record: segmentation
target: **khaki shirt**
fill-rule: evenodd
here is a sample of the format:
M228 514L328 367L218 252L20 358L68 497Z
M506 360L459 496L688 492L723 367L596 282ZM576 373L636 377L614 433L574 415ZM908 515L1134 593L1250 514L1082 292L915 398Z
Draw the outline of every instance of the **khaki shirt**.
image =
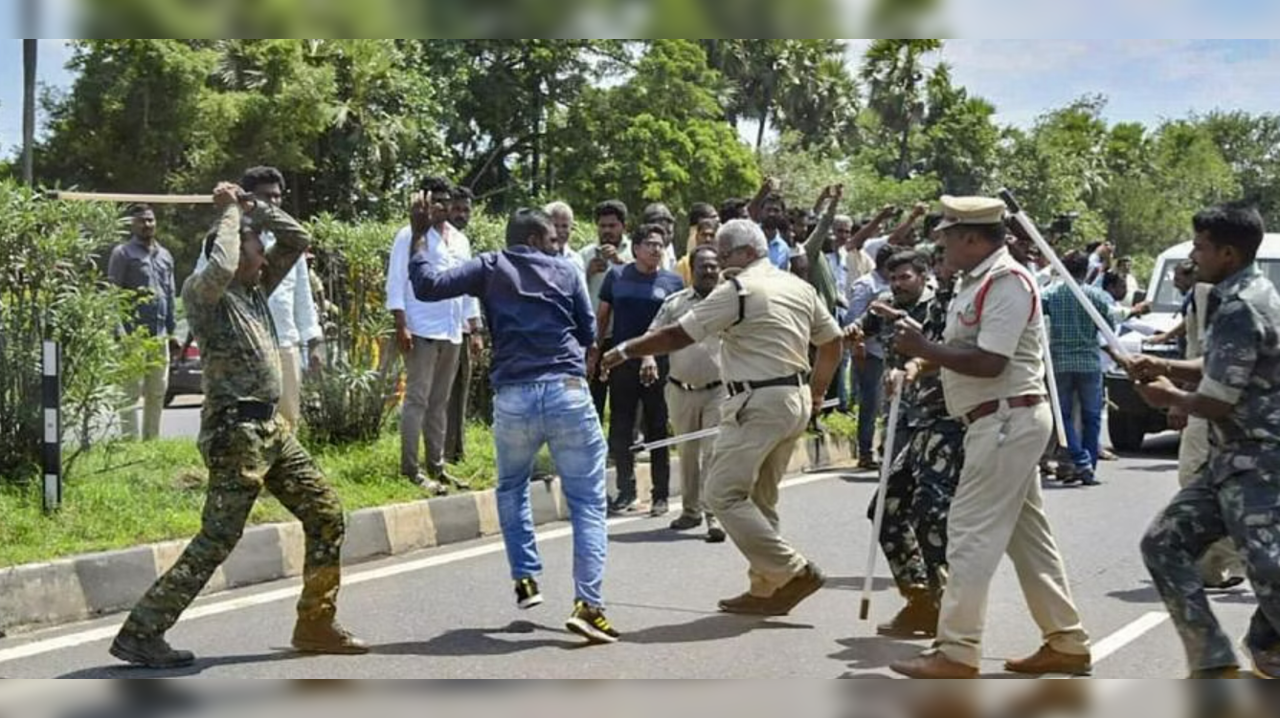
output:
M684 384L701 387L721 380L720 369L721 342L718 335L711 335L690 346L671 354L669 358L669 377ZM705 300L693 288L689 287L668 297L662 305L651 326L652 331L675 323L689 311Z
M941 373L948 413L960 418L985 402L1024 395L1045 395L1040 303L1031 277L1031 286L1012 272L1027 274L1003 246L976 267L961 276L948 315L943 337L946 345L979 349L1010 359L1002 373L993 378L967 376L944 368ZM979 315L976 304L979 290L990 281Z
M679 324L696 343L718 333L721 339L721 364L723 380L727 382L761 381L786 377L810 371L808 349L810 344L823 345L840 338L842 332L812 286L803 280L775 267L764 257L735 274L742 287L743 320L739 322L740 297L733 282L726 281L679 320Z

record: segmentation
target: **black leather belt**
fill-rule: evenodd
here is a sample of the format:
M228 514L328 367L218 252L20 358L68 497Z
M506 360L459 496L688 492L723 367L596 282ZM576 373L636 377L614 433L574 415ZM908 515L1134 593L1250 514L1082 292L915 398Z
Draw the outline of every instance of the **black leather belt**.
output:
M242 421L269 421L275 418L278 404L253 401L238 401L236 407L236 414L238 419Z
M806 385L806 378L802 373L790 376L759 381L737 382L728 382L727 386L730 396L745 392L749 389L754 390L772 387L781 387L785 386L802 387Z
M717 380L705 385L699 386L688 384L669 376L669 382L674 385L683 390L692 392L712 390L717 388L723 385L723 381Z
M981 419L996 413L999 409L1001 400L993 400L981 404L965 414L964 419L967 424L971 424ZM1009 408L1024 408L1036 406L1044 401L1043 395L1022 395L1007 398L1003 400Z

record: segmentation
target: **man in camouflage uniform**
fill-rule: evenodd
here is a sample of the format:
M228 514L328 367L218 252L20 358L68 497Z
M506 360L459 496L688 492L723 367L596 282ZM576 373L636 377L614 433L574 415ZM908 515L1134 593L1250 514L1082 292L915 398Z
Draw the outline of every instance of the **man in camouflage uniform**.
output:
M182 291L191 327L201 346L205 397L199 446L210 474L201 530L170 570L138 602L110 648L111 654L127 662L157 668L182 667L195 661L192 652L172 649L163 637L234 548L260 491L265 487L302 522L305 539L304 582L293 639L294 648L304 652L350 654L367 652L367 647L342 629L335 620L344 522L340 502L308 454L293 437L276 411L282 388L281 367L275 331L266 299L306 250L311 236L295 220L269 203L256 201L233 184L223 183L214 190L214 203L222 213L215 230L204 242L208 265L188 279ZM277 239L271 250L264 252L259 233L272 231ZM248 216L242 225L242 201Z
M1205 307L1207 328L1203 358L1176 362L1144 356L1131 358L1126 366L1138 381L1137 390L1154 406L1175 408L1210 421L1211 455L1192 481L1179 492L1149 528L1141 543L1144 561L1183 641L1192 677L1235 677L1239 665L1230 641L1211 610L1196 563L1216 541L1229 536L1240 549L1259 604L1243 644L1257 674L1270 678L1280 677L1280 385L1280 295L1253 261L1264 235L1263 220L1254 208L1225 204L1202 212L1193 219L1196 234L1191 258L1196 262L1198 280L1215 284ZM1195 391L1180 390L1174 382L1199 382Z
M952 273L942 265L938 270L938 291L926 287L929 264L927 254L909 250L895 255L887 264L892 292L874 304L865 319L849 327L850 334L865 331L881 334L885 342L890 387L898 376L904 380L903 411L896 431L897 447L886 489L885 512L880 541L896 583L907 604L893 620L876 628L880 635L909 638L935 635L941 596L946 583L947 514L963 462L964 426L947 414L939 372L920 373L921 364L892 349L893 319L903 315L922 326L924 334L932 341L941 341L952 292ZM867 517L874 520L876 501L873 495Z

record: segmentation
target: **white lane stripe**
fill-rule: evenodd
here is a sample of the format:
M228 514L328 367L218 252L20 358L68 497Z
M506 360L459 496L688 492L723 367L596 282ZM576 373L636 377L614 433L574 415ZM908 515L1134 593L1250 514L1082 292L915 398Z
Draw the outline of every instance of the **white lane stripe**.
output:
M504 551L504 544L500 541L402 563L361 571L344 571L343 584L349 586L459 562ZM0 664L79 646L97 641L113 638L123 622L111 625L38 641L0 650ZM184 613L179 622L212 616L284 600L295 600L298 594L298 588L291 587L235 598L212 602L195 607ZM836 478L830 474L817 474L799 477L782 482L781 488L791 488ZM538 533L537 540L542 542L572 536L572 528L566 526ZM607 524L612 527L647 519L647 515L610 519ZM670 507L677 512L681 507L681 501L672 501Z
M1119 630L1096 643L1092 650L1094 664L1101 662L1171 618L1167 612L1149 612Z

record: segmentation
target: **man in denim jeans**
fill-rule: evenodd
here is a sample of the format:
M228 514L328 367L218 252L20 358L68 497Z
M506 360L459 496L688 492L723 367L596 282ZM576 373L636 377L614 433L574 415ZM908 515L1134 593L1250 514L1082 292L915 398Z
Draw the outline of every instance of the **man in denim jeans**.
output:
M505 251L489 252L442 273L436 273L419 245L411 249L409 274L416 298L422 301L437 301L463 295L479 297L487 313L493 348L491 378L494 389L494 432L498 469L497 506L519 608L530 608L543 602L535 578L543 569L535 541L529 486L537 451L548 444L568 502L573 529L575 604L566 628L595 643L613 643L619 636L603 614L602 585L607 545L606 515L605 440L586 380L586 351L595 341L595 322L585 284L576 268L561 259L562 246L550 218L538 210L520 209L507 222ZM414 206L430 203L420 195Z

